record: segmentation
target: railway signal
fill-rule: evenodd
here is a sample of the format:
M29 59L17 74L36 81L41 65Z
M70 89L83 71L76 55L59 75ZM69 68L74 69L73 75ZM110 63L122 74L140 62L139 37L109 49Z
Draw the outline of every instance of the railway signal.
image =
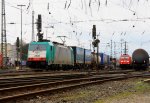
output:
M98 38L98 34L96 39L96 25L93 25L92 32L92 36L93 40L92 45L93 43L93 51L95 51L95 47L97 47L97 62L98 64L98 60L99 50L99 46L100 40ZM97 64L97 66L98 66L98 65Z
M19 42L19 37L17 37L16 44L17 49L18 48L20 43Z
M42 41L43 39L43 33L39 33L37 34L38 36L38 41Z
M20 44L19 37L17 37L16 44L17 56L17 67L19 63L18 62L18 58L19 58L18 54L20 54L18 52L20 51L19 46L20 48Z
M37 24L37 31L40 32L42 31L42 19L41 15L38 15Z
M92 35L93 39L96 39L96 25L93 25L92 31Z
M39 41L43 41L43 33L41 33L42 29L42 18L40 14L38 15L37 24L37 28L38 34L37 32L38 40Z

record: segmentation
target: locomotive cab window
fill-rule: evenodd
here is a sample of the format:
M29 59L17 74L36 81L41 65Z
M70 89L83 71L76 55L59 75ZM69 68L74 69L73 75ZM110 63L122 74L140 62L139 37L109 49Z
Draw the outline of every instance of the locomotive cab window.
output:
M46 50L46 45L42 44L31 44L29 49L30 51L34 51L38 50L39 51Z

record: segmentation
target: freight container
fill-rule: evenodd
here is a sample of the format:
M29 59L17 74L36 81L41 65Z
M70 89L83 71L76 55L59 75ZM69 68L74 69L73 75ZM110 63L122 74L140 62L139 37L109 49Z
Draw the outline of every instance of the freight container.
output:
M107 59L107 55L103 53L98 54L100 55L101 59L101 60L100 64L103 65L107 64L108 60Z
M26 61L22 61L21 65L24 66L26 66Z
M92 59L91 54L91 50L87 49L84 49L84 64L91 64L91 57Z
M74 63L77 64L84 64L84 49L82 48L73 46L72 49L73 49L74 59Z

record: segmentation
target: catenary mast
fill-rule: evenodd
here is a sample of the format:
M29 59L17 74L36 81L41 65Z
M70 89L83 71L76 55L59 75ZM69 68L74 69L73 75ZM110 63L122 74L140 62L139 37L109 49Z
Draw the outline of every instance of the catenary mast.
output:
M7 44L6 31L6 19L5 15L6 17L5 10L5 0L2 0L2 5L1 3L2 7L1 5L2 9L0 10L2 10L1 15L1 51L3 59L2 62L2 67L6 66L7 62ZM4 58L5 58L5 59L4 60Z

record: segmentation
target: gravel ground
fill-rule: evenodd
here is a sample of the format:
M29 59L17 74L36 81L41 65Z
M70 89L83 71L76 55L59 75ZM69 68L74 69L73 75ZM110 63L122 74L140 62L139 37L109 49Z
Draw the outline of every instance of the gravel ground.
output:
M36 96L35 98L31 98L27 100L20 100L14 102L17 103L150 103L150 84L148 84L141 82L145 79L140 78L138 79L133 79L118 81L107 82L102 84L95 85L83 87L76 89L66 91L57 93L55 94L46 94L46 96Z
M133 95L129 97L130 96L120 99L115 99L111 101L109 100L108 100L103 103L150 103L150 94L148 93L145 93L141 94L133 94Z

